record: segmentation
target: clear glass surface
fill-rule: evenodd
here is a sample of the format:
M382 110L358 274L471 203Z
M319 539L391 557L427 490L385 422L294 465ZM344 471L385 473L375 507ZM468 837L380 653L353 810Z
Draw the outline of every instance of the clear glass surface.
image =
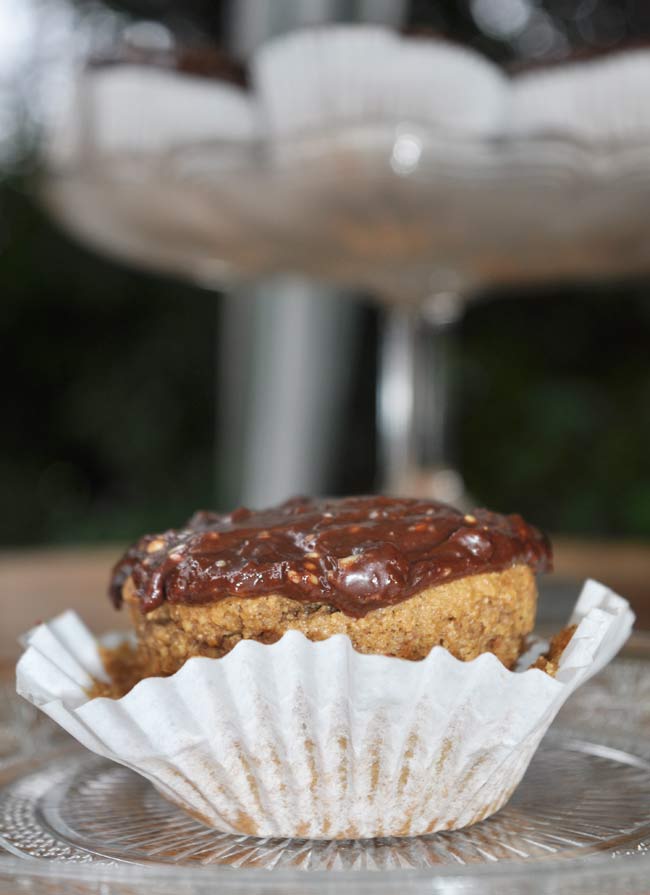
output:
M16 878L26 892L116 892L323 893L333 891L430 892L645 892L650 878L650 644L648 638L635 639L635 658L620 658L574 696L561 713L508 806L492 818L466 830L415 838L333 842L266 840L223 834L207 829L161 798L154 789L128 769L95 757L56 733L35 752L29 738L14 736L15 749L0 760L0 893L15 892ZM7 696L0 731L15 730L16 715Z
M82 151L48 166L42 192L57 217L86 242L157 269L167 269L208 285L221 286L229 279L293 272L367 291L390 302L420 304L442 291L469 293L486 286L650 273L650 221L646 212L650 198L650 145L582 146L565 139L464 141L410 124L361 124L359 127L271 144L261 142L182 144L156 152L107 152L94 143L90 126ZM400 146L407 139L419 148L408 165L400 164Z

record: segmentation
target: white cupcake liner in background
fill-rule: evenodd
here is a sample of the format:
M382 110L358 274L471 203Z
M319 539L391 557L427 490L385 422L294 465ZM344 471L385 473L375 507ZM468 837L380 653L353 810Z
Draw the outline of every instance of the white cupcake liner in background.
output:
M615 53L590 61L571 62L510 77L476 50L434 38L404 37L389 28L367 25L335 25L298 30L266 42L251 58L253 87L250 91L224 81L146 65L124 64L85 69L51 92L47 103L59 111L49 126L43 152L52 170L65 169L94 156L161 157L187 146L211 144L216 141L268 147L305 132L333 135L349 126L385 124L390 128L426 125L443 136L502 139L552 137L577 140L596 146L647 140L650 135L650 116L646 99L650 76L650 50L642 48Z
M650 87L650 50L641 48L622 52L618 52L592 60L571 62L518 75L512 80L510 130L515 136L531 138L548 136L565 139L570 138L597 146L622 145L648 140L650 136L650 107L648 103L648 91Z
M630 633L634 618L627 602L603 586L589 580L583 589L572 620L580 624L564 653L555 679L537 669L510 672L489 652L466 664L438 646L421 662L356 653L344 634L314 643L292 630L273 646L243 640L223 659L192 658L171 678L146 678L119 700L86 696L93 679L105 677L95 640L72 611L29 632L17 670L17 691L57 722L85 746L142 774L166 797L218 830L259 836L325 839L416 835L466 826L497 812L517 786L547 728L569 695L616 654Z
M433 38L407 38L380 26L336 25L295 31L264 44L252 58L252 73L255 90L271 137L281 137L305 131L376 121L423 123L453 132L482 136L501 132L505 124L509 95L508 80L499 67L472 49Z
M216 141L252 142L259 137L259 118L255 97L245 89L227 82L146 65L118 64L87 69L71 86L66 95L58 97L61 113L49 135L45 150L50 164L64 167L91 153L100 156L123 154L136 157L170 153L179 147Z

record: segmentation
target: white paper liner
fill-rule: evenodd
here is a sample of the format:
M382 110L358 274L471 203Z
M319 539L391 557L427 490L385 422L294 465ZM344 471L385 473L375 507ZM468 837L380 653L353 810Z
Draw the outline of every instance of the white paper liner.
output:
M62 113L51 129L45 148L48 161L56 166L72 164L91 153L95 156L118 154L149 155L160 156L182 146L222 141L252 141L258 137L259 119L255 98L243 88L221 81L145 65L119 64L87 70L78 75L67 94L58 98Z
M650 138L650 109L647 98L650 81L650 50L640 48L623 52L619 52L590 61L568 63L519 75L512 80L511 130L515 135L527 137L548 136L578 139L596 145L636 142Z
M104 674L95 639L72 611L32 630L17 668L17 691L94 752L128 766L150 780L161 793L209 825L223 831L261 836L332 839L416 835L469 825L497 811L511 795L554 716L570 694L615 655L629 635L634 617L626 601L595 581L586 582L571 619L579 625L561 659L556 679L537 669L511 673L489 652L466 664L437 646L420 662L356 653L344 634L315 644L293 630L272 646L244 640L222 659L192 658L173 677L144 679L121 699L88 698L85 689Z
M159 159L181 147L207 145L216 141L258 145L266 139L273 150L275 141L307 132L327 133L346 126L387 122L394 126L430 125L442 133L474 138L551 136L577 139L598 145L646 140L650 134L650 117L646 97L650 74L650 51L643 48L616 53L591 61L564 64L507 78L499 67L473 49L433 38L403 37L385 26L340 24L299 30L267 42L252 56L253 91L218 80L145 65L123 64L84 70L52 90L47 104L59 110L49 125L43 151L53 169L73 167L89 156L145 156Z
M504 126L509 96L508 81L500 69L485 57L469 48L432 38L404 38L387 28L367 25L337 25L324 28L303 29L275 39L263 45L253 57L251 75L271 137L279 137L311 130L321 130L353 123L382 121L431 124L442 129L476 136L500 132Z

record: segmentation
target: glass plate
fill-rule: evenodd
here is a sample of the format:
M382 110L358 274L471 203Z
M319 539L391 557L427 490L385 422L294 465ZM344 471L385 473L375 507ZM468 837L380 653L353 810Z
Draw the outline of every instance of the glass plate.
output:
M583 145L569 139L462 140L419 125L368 122L272 144L218 140L194 144L180 134L174 146L143 152L108 152L101 146L91 101L76 110L86 136L78 150L64 160L48 160L40 194L55 217L81 240L103 251L155 270L175 273L217 289L233 281L291 272L364 291L394 303L417 304L437 290L470 293L492 286L639 275L650 272L648 204L650 193L649 144ZM399 161L406 149L416 153L405 168Z
M14 893L19 878L22 891L106 894L144 892L295 893L340 891L405 892L600 892L650 892L650 651L644 642L644 658L618 660L572 698L549 733L509 805L492 818L465 830L415 838L333 842L259 839L223 834L207 829L161 798L145 781L130 770L96 757L53 731L31 735L35 721L19 710L15 699L4 699L0 739L15 748L0 758L0 843L6 851L0 859L0 894Z

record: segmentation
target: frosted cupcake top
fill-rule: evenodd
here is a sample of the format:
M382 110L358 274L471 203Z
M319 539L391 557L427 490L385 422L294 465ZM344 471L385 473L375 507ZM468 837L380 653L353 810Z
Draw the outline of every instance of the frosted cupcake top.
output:
M275 594L308 603L329 605L349 615L361 617L371 610L400 602L429 587L471 575L499 571L522 563L539 572L552 568L550 544L543 534L516 515L501 515L481 508L467 514L439 502L372 496L333 499L294 498L276 507L259 511L240 508L229 514L197 512L183 528L144 536L129 549L113 569L110 592L114 605L121 606L123 585L130 575L144 613L164 603L211 603L230 597L259 597Z

